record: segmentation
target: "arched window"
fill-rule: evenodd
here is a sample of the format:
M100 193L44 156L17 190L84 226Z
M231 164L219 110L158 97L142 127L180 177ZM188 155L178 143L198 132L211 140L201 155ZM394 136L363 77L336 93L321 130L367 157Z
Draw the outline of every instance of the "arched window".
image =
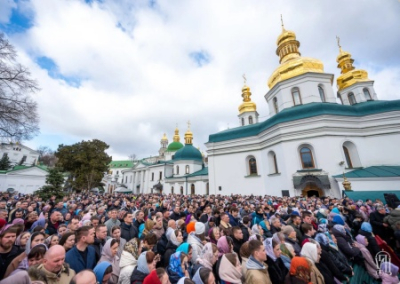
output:
M188 174L189 174L190 170L189 165L186 165L185 169L185 173Z
M301 105L302 103L301 97L300 93L299 88L296 87L292 89L292 96L294 105Z
M176 169L176 175L179 175L179 166L177 164Z
M276 113L278 113L279 112L277 99L275 96L273 100L273 104L275 112Z
M318 88L319 94L322 102L326 102L325 94L324 91L323 87L319 85Z
M313 157L311 149L308 147L302 147L300 150L300 155L303 169L311 168L315 168L314 160Z
M241 119L242 126L246 125L245 124L245 121L243 117Z
M181 186L180 189L180 194L183 195L183 186Z
M248 162L249 162L249 174L251 175L255 175L259 174L257 172L257 167L256 160L253 156L252 158L250 158Z
M249 119L249 123L250 125L253 124L253 120L252 116L249 116L248 121Z
M367 101L372 100L372 98L368 89L366 88L363 89L364 96Z
M363 166L361 164L361 162L358 153L357 148L355 144L349 141L347 141L343 143L342 147L346 162L348 168L355 168Z
M277 159L275 152L271 151L268 153L269 167L269 173L272 174L279 173Z
M350 105L353 105L357 103L355 97L353 93L349 93L348 96L348 98Z
M347 147L345 146L343 146L343 150L345 155L346 162L348 166L348 168L353 168L352 162L351 159L350 153Z

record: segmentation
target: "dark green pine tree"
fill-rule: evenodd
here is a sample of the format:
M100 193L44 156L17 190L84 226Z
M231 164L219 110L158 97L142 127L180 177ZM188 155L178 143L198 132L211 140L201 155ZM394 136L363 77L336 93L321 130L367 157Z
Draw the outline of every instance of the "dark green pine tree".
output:
M6 170L10 169L12 165L9 159L8 155L3 155L3 156L0 160L0 170Z
M64 177L62 172L57 168L49 168L49 173L46 177L46 185L45 185L39 190L34 193L43 199L43 200L47 200L51 198L52 196L56 196L57 200L61 199L64 195L63 191Z

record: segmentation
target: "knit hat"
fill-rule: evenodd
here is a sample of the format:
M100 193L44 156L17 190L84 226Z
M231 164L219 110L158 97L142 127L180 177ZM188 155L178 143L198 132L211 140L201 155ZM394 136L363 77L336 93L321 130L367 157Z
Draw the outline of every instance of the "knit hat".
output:
M190 234L190 233L195 231L195 226L196 222L194 221L190 222L186 227L187 233Z
M294 228L291 226L289 225L282 228L282 233L287 236L291 234L290 233L294 231Z
M371 233L372 232L372 228L371 224L367 222L363 222L361 226L361 228L363 231Z
M196 235L199 235L204 233L205 231L205 227L204 223L200 222L196 222L195 225L195 231Z
M291 213L292 217L293 215L297 216L300 216L299 212L295 210L294 209Z

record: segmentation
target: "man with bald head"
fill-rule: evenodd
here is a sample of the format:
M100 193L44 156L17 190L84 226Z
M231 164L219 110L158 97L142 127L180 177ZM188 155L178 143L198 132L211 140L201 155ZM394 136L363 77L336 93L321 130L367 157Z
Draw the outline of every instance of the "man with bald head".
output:
M91 284L96 283L96 277L93 271L89 270L84 270L76 274L74 278L68 283L71 284Z
M65 250L63 246L59 245L55 245L49 248L44 257L43 263L38 266L38 269L44 272L48 280L47 284L54 284L69 283L75 275L75 271L69 267L69 266L65 261Z
M176 229L176 221L172 220L169 220L168 223L168 227L166 232L166 236L168 240L170 240L170 236Z

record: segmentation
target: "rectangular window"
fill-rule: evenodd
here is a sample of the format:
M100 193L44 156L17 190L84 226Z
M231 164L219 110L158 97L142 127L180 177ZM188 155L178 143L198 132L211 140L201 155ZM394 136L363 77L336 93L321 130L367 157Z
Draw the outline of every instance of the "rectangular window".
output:
M152 176L151 180L154 181L154 172L152 172Z
M290 197L289 190L282 190L282 197L286 197L284 196L289 197Z
M162 171L160 171L159 174L159 180L162 180Z
M219 191L222 191L222 186L220 186L218 187Z

